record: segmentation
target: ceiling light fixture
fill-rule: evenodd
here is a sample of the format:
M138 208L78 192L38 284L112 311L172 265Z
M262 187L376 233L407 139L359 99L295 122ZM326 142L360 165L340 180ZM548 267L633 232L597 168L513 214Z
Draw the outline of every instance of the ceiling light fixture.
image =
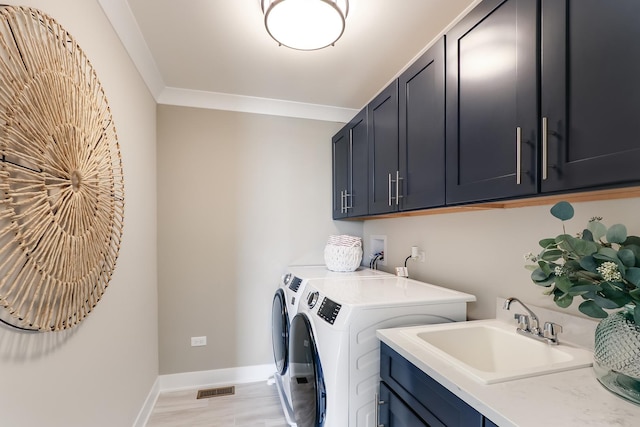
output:
M348 0L261 0L262 9L265 17L265 25L269 34L281 45L300 50L318 50L333 44L342 36L345 26L345 21L348 11Z

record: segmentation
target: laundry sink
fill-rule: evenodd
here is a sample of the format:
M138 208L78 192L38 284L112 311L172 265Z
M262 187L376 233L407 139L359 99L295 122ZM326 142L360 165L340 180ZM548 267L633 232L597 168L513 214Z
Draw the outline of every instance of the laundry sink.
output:
M413 341L481 383L488 384L591 366L593 358L592 352L562 342L562 335L560 345L550 345L516 333L516 326L497 320L484 320L425 326L405 329L403 333Z

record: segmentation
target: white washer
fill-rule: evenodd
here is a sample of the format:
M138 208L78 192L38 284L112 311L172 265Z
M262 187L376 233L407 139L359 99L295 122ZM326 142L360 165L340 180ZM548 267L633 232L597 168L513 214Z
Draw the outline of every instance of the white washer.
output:
M388 273L367 268L359 268L352 272L336 272L328 270L325 265L314 265L312 266L290 266L282 277L278 288L274 296L272 308L272 336L274 359L276 366L276 371L274 379L284 413L289 425L295 426L292 414L292 403L290 389L290 378L288 366L289 340L289 331L291 320L297 314L299 303L302 297L307 281L315 279L336 280L342 280L346 278L367 277L393 277Z
M304 294L304 289L309 280L322 279L332 280L336 279L341 280L347 278L391 277L395 276L383 271L362 267L350 272L337 272L329 270L323 265L315 265L311 266L288 266L288 272L281 278L286 287L287 303L290 319L292 319L297 313L300 300Z
M466 304L476 300L475 296L405 278L390 276L374 278L357 278L337 280L311 280L306 284L304 301L299 304L298 313L292 320L290 331L289 365L294 419L298 427L370 427L375 425L375 400L379 379L379 342L375 334L377 329L401 326L438 323L466 320Z

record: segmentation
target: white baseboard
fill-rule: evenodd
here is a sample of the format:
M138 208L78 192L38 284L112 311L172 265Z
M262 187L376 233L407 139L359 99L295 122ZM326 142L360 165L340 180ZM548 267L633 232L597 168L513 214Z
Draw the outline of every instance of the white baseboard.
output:
M146 425L154 407L160 392L160 383L159 378L156 378L152 387L134 423L133 427L143 427Z
M261 365L204 371L191 372L166 375L160 375L158 379L160 392L194 388L205 386L232 385L238 383L243 383L265 381L274 374L277 368L272 364Z
M173 391L196 388L206 386L230 385L253 382L266 381L273 376L276 370L275 365L271 364L261 365L204 371L202 371L163 375L157 377L142 408L139 413L133 427L144 427L148 421L158 397L161 392Z

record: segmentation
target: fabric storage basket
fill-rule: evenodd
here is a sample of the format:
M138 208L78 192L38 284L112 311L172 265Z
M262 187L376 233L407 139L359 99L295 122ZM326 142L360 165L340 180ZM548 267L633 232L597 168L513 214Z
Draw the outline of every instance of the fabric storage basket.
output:
M339 272L346 272L355 271L361 264L363 252L361 238L344 235L340 236L330 236L324 251L324 257L326 266L329 270Z

